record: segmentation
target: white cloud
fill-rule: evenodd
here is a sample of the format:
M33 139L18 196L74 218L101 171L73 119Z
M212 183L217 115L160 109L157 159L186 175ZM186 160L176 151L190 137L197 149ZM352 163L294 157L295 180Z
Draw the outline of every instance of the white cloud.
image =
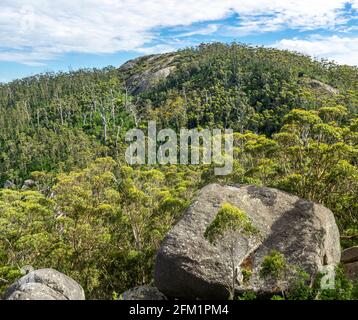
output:
M335 36L325 37L317 35L306 39L283 39L272 46L277 48L300 52L318 58L329 58L341 64L356 65L358 66L358 37L341 37Z
M220 20L234 13L239 14L238 25L225 31L241 33L265 32L287 28L294 28L302 30L309 30L319 28L331 28L344 22L341 12L346 2L351 2L354 7L358 8L358 0L216 0L61 0L57 1L45 0L1 0L0 7L0 60L21 62L26 64L43 63L59 55L70 52L89 53L110 53L126 50L135 50L142 52L169 50L172 46L165 44L149 46L159 36L154 30L163 27L188 26L199 22ZM213 23L207 27L189 31L181 37L187 37L200 34L207 35L217 31L218 26Z
M146 55L153 54L162 53L166 53L171 52L175 50L175 47L170 45L164 44L159 44L151 46L139 48L135 50Z
M217 24L209 24L209 25L203 28L196 29L192 31L187 32L176 35L177 38L188 37L190 37L196 35L209 35L214 33L219 30L219 25Z

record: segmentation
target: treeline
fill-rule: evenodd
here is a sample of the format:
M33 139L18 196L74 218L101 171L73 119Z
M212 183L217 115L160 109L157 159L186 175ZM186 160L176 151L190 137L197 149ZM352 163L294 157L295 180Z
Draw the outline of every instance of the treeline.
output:
M119 143L124 133L133 123L131 115L132 104L131 99L127 94L117 69L113 68L108 68L103 70L83 71L59 74L47 74L13 82L0 87L0 183L10 180L20 184L31 172L37 170L52 171L70 170L77 167L83 167L91 161L100 156L110 155L114 157L118 155Z
M183 51L178 59L181 63L177 64L177 71L171 74L166 81L143 95L146 105L151 107L151 115L158 118L164 126L187 127L198 127L217 126L231 128L241 132L246 130L271 135L281 129L283 116L293 109L298 108L313 110L327 106L345 105L351 115L357 115L358 91L358 79L357 68L346 66L340 66L327 61L318 62L305 56L284 51L259 47L249 47L239 44L227 45L219 44L203 45L195 49Z

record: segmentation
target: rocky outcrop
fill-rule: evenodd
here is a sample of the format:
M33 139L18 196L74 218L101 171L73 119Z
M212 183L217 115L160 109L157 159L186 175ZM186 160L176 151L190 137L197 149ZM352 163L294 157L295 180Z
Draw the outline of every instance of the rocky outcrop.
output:
M126 84L131 94L139 94L149 89L157 84L162 80L166 79L176 68L174 64L175 54L171 53L166 54L153 55L142 57L129 61L120 67L120 71L127 75Z
M142 286L141 286L129 290L123 293L123 300L167 300L164 294L159 291L156 287Z
M349 279L355 282L358 281L358 246L357 246L345 249L342 253L341 262L343 263L343 267L346 275Z
M4 297L5 300L85 300L84 290L82 288L77 282L65 275L53 269L42 269L33 271L21 278L8 288Z
M27 190L33 188L36 184L34 180L30 179L26 180L25 179L23 186L22 185L22 190Z
M348 263L345 264L344 263L343 268L348 279L352 281L353 282L358 282L358 261L354 261L356 262Z
M243 282L241 277L235 278L235 288L237 292L252 290L260 294L276 292L288 285L270 280L263 279L260 273L263 260L274 250L278 251L284 255L289 265L301 268L314 277L323 265L337 265L340 260L340 245L339 232L332 212L323 206L274 189L251 186L236 187L212 184L205 187L200 191L196 200L185 214L180 222L169 232L158 251L155 268L155 283L159 290L170 298L198 299L225 299L228 295L227 284L231 282L232 274L229 254L220 243L216 245L210 244L204 236L206 229L214 219L222 204L229 203L245 212L259 232L260 238L253 247L247 247L245 235L239 235L238 252L240 256L239 269L239 275L243 275L243 270L249 271L250 277Z
M16 187L16 186L12 181L8 180L6 181L5 182L3 188L6 189L12 189Z
M324 94L325 93L336 95L339 94L339 90L327 84L320 81L313 79L311 79L308 81L308 85L312 88Z
M353 247L349 248L343 250L341 257L341 262L344 263L349 263L358 261L358 246Z

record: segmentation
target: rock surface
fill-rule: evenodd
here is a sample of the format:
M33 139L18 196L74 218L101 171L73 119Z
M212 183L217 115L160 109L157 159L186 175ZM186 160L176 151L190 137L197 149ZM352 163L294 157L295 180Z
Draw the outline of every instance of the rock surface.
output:
M4 184L3 188L6 189L11 189L16 187L16 186L12 181L8 180L4 183Z
M26 180L25 179L23 186L22 185L22 190L27 190L33 188L36 184L34 180L30 179Z
M309 84L311 87L316 89L317 90L322 92L323 93L328 93L336 95L339 94L339 90L327 84L320 81L314 79L310 79Z
M171 72L177 68L173 64L175 58L175 54L171 53L166 54L152 55L142 57L129 61L121 66L120 70L129 75L126 81L126 85L129 89L129 93L134 94L139 94L149 89L157 84L169 76Z
M218 245L214 246L205 239L204 233L208 225L212 222L223 203L229 203L245 211L260 234L260 240L256 243L254 248L248 248L240 243L240 275L242 269L248 270L253 273L247 282L236 281L235 288L237 292L252 290L261 294L277 292L278 284L274 281L267 281L260 277L261 264L264 258L274 250L281 252L289 264L297 266L314 276L323 265L337 265L340 260L340 243L339 232L332 212L323 206L274 189L251 186L235 187L212 184L205 187L200 191L196 200L185 214L180 222L172 229L163 242L157 254L155 270L155 283L159 290L170 298L199 299L224 299L228 297L227 285L231 278L232 272L229 266L229 255Z
M142 286L141 286L129 290L123 293L123 300L167 300L164 294L159 291L156 287Z
M343 265L344 270L346 275L350 280L354 282L358 282L358 261L350 263L348 263Z
M349 248L345 249L342 253L341 260L342 263L349 263L358 261L358 246L356 246L354 247Z
M21 278L7 289L4 298L6 300L85 300L85 297L83 289L77 282L65 275L53 269L39 269L31 272Z

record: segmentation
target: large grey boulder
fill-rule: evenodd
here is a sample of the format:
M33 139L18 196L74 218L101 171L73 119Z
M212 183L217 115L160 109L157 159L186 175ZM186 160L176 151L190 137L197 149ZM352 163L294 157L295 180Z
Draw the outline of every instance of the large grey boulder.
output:
M259 238L253 247L247 247L246 235L240 235L238 243L240 260L238 276L242 274L243 269L251 271L251 275L244 283L239 276L235 282L235 288L237 292L252 290L260 294L277 292L278 288L285 289L285 284L267 280L260 276L260 272L263 260L274 250L278 251L284 255L289 265L298 267L304 270L313 277L325 265L337 265L340 260L340 243L339 232L332 212L323 206L275 189L248 186L238 187L212 184L203 188L199 193L196 200L184 215L182 219L169 233L164 240L157 254L155 269L155 283L159 290L170 298L199 299L224 299L228 297L227 285L232 279L232 270L229 265L230 257L224 246L211 244L205 239L204 234L207 227L212 222L223 203L230 203L245 212L259 231Z
M356 247L347 248L342 252L341 261L343 263L343 267L346 275L349 279L355 282L358 282L358 246L354 246Z
M347 263L343 265L343 266L345 273L345 274L348 278L349 279L354 282L358 282L358 261L354 261L356 262Z
M53 269L42 269L33 271L21 278L8 288L4 297L5 300L85 300L84 290L77 282L65 275Z
M130 289L123 293L123 300L166 300L166 298L164 294L159 291L156 287L142 286Z
M358 261L358 246L356 246L354 247L349 248L345 249L342 253L341 260L342 263L349 263Z
M12 181L8 180L6 181L5 182L3 188L6 189L12 189L16 187L16 186Z
M22 185L22 190L27 190L33 188L36 184L36 182L34 180L30 179L26 180L25 179L23 186Z

